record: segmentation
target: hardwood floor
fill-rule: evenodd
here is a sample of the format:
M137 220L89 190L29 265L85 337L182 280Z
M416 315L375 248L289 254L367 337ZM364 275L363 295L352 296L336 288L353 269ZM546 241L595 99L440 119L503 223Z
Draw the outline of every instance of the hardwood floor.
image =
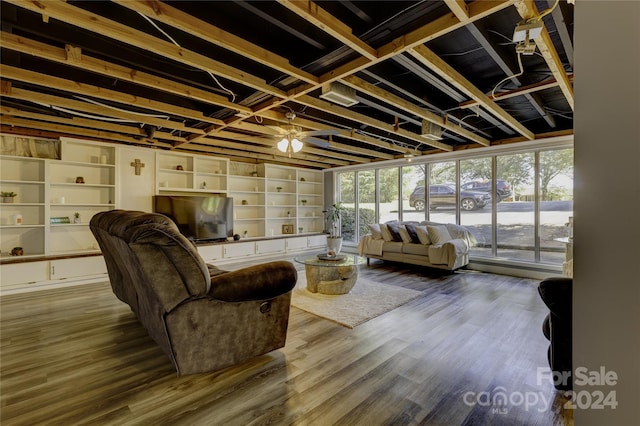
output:
M361 268L360 275L371 280L423 291L423 296L351 330L292 307L286 348L216 373L177 377L170 362L145 332L127 306L115 298L107 282L3 297L1 301L1 425L149 424L162 425L335 425L548 425L572 423L572 412L561 409L565 400L548 382L536 383L537 367L548 367L546 356L548 343L541 332L541 323L547 312L536 291L537 281L468 271L451 274L405 265L375 262ZM508 397L506 406L491 402L501 392ZM536 405L525 406L536 397Z

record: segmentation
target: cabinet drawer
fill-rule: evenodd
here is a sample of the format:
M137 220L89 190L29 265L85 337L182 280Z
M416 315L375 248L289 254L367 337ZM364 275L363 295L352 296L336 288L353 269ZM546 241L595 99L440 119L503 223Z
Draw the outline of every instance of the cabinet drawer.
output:
M30 262L14 264L6 264L0 266L1 286L4 291L9 287L18 284L28 284L43 281L47 281L49 278L49 261L43 261L41 262Z
M286 247L287 251L291 251L304 250L307 248L307 237L297 237L295 238L290 238L286 240Z
M106 279L107 271L103 256L92 256L90 257L74 258L70 259L52 260L50 263L50 279L63 279L104 274Z
M309 248L320 247L325 247L326 245L327 236L325 235L319 235L315 236L312 236L308 237L308 246Z
M287 240L282 239L273 240L261 241L256 244L256 254L262 254L280 252L285 252L285 241Z
M206 262L223 258L223 245L211 245L209 246L198 246L197 249L200 255Z
M229 243L224 245L224 258L228 258L243 257L250 256L255 254L255 243L251 242L241 243L235 242L233 243Z

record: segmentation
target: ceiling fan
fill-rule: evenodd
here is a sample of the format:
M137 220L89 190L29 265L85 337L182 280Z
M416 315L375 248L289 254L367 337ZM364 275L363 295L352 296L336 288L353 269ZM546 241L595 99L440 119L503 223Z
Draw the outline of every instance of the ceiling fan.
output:
M331 136L340 134L338 130L326 130L302 131L301 127L293 125L292 122L297 115L293 112L287 112L285 115L289 124L283 127L279 126L266 126L276 131L281 139L276 145L278 150L289 155L299 152L304 146L303 142L323 147L329 147L329 142L325 140L316 138L316 136Z

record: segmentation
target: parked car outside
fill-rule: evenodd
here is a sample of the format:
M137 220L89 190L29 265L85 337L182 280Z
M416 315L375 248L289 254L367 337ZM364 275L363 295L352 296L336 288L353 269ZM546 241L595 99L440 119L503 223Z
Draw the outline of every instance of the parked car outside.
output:
M435 184L430 186L429 197L430 205L430 209L434 209L438 207L455 207L456 193L455 186L446 184ZM462 190L460 192L460 208L467 211L482 208L491 202L491 194L482 191ZM409 198L409 205L419 211L424 210L426 201L425 196L424 186L417 186L411 194Z
M500 203L503 199L511 197L513 194L511 186L509 183L503 180L496 180L496 201ZM487 192L491 193L491 181L471 181L465 183L461 185L461 189Z

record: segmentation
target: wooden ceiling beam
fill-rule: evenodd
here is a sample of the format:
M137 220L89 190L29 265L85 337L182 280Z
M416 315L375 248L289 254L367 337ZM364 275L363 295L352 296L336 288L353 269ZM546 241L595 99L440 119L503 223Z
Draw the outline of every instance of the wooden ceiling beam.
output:
M225 124L222 120L211 118L206 116L200 111L185 108L149 99L75 81L68 80L44 74L2 64L0 64L0 74L4 78L56 89L74 94L92 97L146 109L147 110L170 115L218 125ZM141 117L140 121L144 121Z
M332 148L339 150L381 159L393 159L394 155L382 153L378 151L353 146L349 144L341 143L330 140L329 143ZM352 129L344 130L346 129L331 128L331 130L336 130L340 133L336 136L358 142L375 145L381 141L374 138L356 133ZM302 127L314 130L326 130L327 126L315 122L301 117L296 117L296 123L301 125ZM261 113L260 116L274 120L285 122L288 120L281 114L272 110Z
M429 140L417 134L395 126L394 124L388 124L378 120L373 119L363 114L354 112L346 108L337 106L325 101L308 96L304 96L296 99L296 102L327 112L333 113L337 113L346 118L381 130L386 131L390 134L396 134L410 140L432 146L445 151L452 151L452 147L446 144ZM406 152L406 147L380 141L377 141L376 145L390 150L403 153Z
M99 140L115 141L121 143L135 144L137 145L169 148L173 145L167 143L156 141L152 144L130 137L117 133L108 132L104 131L60 124L43 122L39 121L36 128L41 131L53 132L59 135L67 135L92 139ZM29 128L33 129L34 127L32 120L24 119L16 117L2 115L2 125Z
M369 60L373 60L377 59L377 51L353 34L351 28L346 25L328 13L316 3L308 0L277 0L282 5L341 42Z
M420 118L439 125L448 130L480 144L490 146L490 141L446 120L445 117L440 116L425 109L421 108L402 98L380 88L356 76L349 76L341 80L346 84L360 91L385 102L395 107L416 115ZM432 145L430 140L425 138L424 143L440 149L440 147Z
M511 90L499 93L492 97L493 96L488 95L489 98L497 101L524 95L528 93L532 93L560 86L556 79L551 79L529 85L524 86ZM478 102L474 100L470 100L460 104L459 107L464 109L478 105ZM573 74L568 76L570 82L573 82Z
M208 23L160 1L124 0L111 0L122 6L128 8L155 20L159 21L211 43L253 60L259 63L265 63L273 68L303 81L311 83L318 83L318 77L291 65L287 59L281 56L255 45Z
M210 146L203 146L196 143L187 145L188 149L178 149L174 151L178 152L191 153L200 152L228 157L234 161L251 160L258 162L280 163L293 166L300 166L318 169L328 169L327 164L304 160L295 157L289 158L285 155L281 153L277 154L265 154L254 152L248 152L225 148L218 148Z
M228 101L225 97L194 87L133 69L97 59L85 54L78 48L68 45L63 49L6 32L0 32L0 46L5 48L62 64L71 66L81 69L153 89L180 96L189 99L215 106L234 109L241 113L251 114L252 110L247 107Z
M104 17L84 10L69 3L58 1L18 0L5 0L8 2L40 14L45 14L52 18L60 20L80 28L86 28L101 35L154 53L166 59L174 60L217 75L238 83L277 97L287 97L282 90L268 84L260 78L190 50L178 46Z
M33 120L62 124L79 127L87 128L133 135L140 138L147 138L145 131L138 126L129 126L101 121L75 117L73 118L68 118L25 111L3 105L0 108L0 113L6 116L12 116L32 119ZM153 137L158 140L167 140L177 142L182 141L184 138L172 134L168 132L156 131Z
M287 154L279 152L274 145L270 146L259 146L265 144L264 140L258 142L258 144L250 144L246 142L233 142L212 137L206 137L207 146L229 148L241 151L250 151L270 155L278 155L287 156ZM305 149L297 153L293 153L291 158L309 161L313 161L319 163L324 163L332 165L349 165L351 162L326 157L326 153L322 155L316 155L312 154L307 150Z
M446 4L449 8L460 21L465 21L469 19L469 8L464 0L444 0Z
M205 133L202 129L188 127L181 123L174 121L145 116L145 117L129 112L125 112L88 103L45 94L23 89L12 87L6 80L2 80L2 88L1 95L9 98L18 99L44 105L59 107L90 114L130 121L138 123L143 123L155 126L159 128L167 128L188 133Z
M478 102L480 106L484 108L507 125L530 140L534 140L534 134L481 91L457 71L424 45L421 45L409 50L409 53L420 62L436 73L451 85Z
M566 72L545 25L540 35L535 41L538 48L554 77L558 82L559 86L572 110L574 110L574 93L572 84L570 83ZM527 21L538 18L540 14L535 4L532 0L517 0L514 5L523 20Z

